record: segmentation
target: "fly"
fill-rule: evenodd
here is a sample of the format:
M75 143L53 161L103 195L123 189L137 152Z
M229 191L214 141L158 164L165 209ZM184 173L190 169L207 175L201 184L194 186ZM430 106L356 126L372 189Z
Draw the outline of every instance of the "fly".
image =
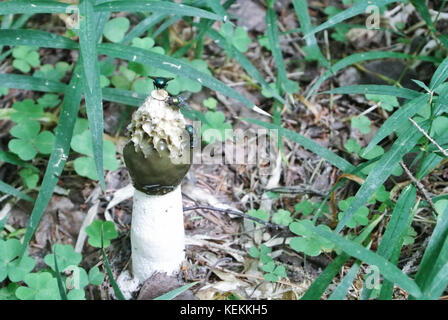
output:
M187 107L187 100L191 94L192 93L186 92L182 93L182 94L174 96L169 96L166 100L166 102L170 105L180 108L184 108Z
M168 84L168 82L174 79L174 78L156 77L154 77L150 76L150 77L153 81L153 85L158 89L165 89Z

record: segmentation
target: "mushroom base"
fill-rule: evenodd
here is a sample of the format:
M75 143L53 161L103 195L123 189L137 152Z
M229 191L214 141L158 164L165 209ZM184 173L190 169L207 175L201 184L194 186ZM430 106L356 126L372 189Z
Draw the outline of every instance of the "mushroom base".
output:
M134 277L143 282L156 272L164 272L170 275L175 275L180 271L180 267L185 257L185 247L184 226L182 202L181 187L178 185L176 189L163 195L148 195L135 189L131 228L132 262L132 266Z

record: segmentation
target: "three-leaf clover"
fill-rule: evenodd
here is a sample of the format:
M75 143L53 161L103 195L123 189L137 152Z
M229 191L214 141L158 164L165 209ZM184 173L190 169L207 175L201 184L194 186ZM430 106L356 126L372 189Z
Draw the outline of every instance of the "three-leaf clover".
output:
M349 138L344 145L344 148L349 152L354 153L358 153L361 151L361 147L357 142L355 139Z
M370 131L371 130L370 127L371 122L366 116L362 115L363 116L359 116L351 118L351 125L354 129L355 128L359 129L360 132L364 134L368 134Z
M71 148L75 151L82 154L87 155L78 158L74 160L74 168L78 175L87 177L93 180L98 180L98 176L96 171L96 167L93 156L93 151L91 135L90 130L87 130L82 133L73 137L71 143ZM116 152L116 148L114 143L108 140L103 140L103 164L105 169L113 171L117 169L119 164L115 156Z
M21 253L21 248L22 246L19 240L15 239L1 240L0 238L0 282L1 282L8 277L11 281L16 282L24 280L25 275L31 272L35 265L35 260L26 255L24 255L21 259L17 259Z
M224 113L220 112L212 112L210 111L205 114L206 123L201 126L201 131L203 139L206 143L212 143L215 141L224 141L228 138L230 129L233 129L230 123L225 122L225 117Z
M249 36L247 31L243 27L238 27L234 28L231 23L224 23L221 28L220 32L225 38L228 44L233 45L238 51L242 52L246 52L248 49L248 47L252 41Z
M59 98L60 97L56 94L46 93L48 94L44 94L41 98L37 99L39 105L45 108L52 108L57 106L61 101Z
M118 43L122 41L124 37L130 26L130 23L128 19L124 17L119 17L110 20L107 22L104 28L103 35L110 41L116 43Z
M13 108L16 112L11 115L11 120L15 122L20 122L28 120L37 119L41 118L44 115L43 106L36 104L33 100L29 99L25 99L25 100L13 103Z
M203 105L209 109L210 110L215 110L217 105L217 100L212 97L209 97L203 101Z
M48 131L43 131L39 133L41 126L37 121L31 120L24 121L13 127L10 132L12 136L18 138L10 140L8 146L11 152L15 153L23 160L30 160L34 158L38 152L45 154L50 154L54 143L54 134Z
M46 79L46 80L59 81L65 76L66 72L70 69L70 65L68 63L64 62L59 62L54 66L50 64L46 64L40 67L40 69L36 71L33 75L35 77Z
M35 47L23 46L18 46L13 49L13 55L14 59L13 63L13 67L24 73L28 73L31 69L31 67L36 67L40 65L39 55Z
M300 202L295 205L295 211L304 215L308 215L312 213L314 209L313 205L309 200L303 199Z
M102 243L104 248L108 247L110 244L110 240L117 238L118 236L114 223L110 221L95 220L87 227L85 231L89 235L88 242L91 246L98 248L102 248Z
M259 219L264 221L268 221L269 219L269 213L264 211L265 210L260 209L256 210L254 209L250 209L247 214L253 217L255 217ZM254 223L258 224L260 223L256 222Z
M31 168L25 168L21 170L20 170L19 174L25 184L28 189L32 189L36 188L37 184L39 180L39 176L37 172Z
M288 226L293 220L289 211L282 209L281 209L276 212L273 215L272 221L277 224Z
M364 226L368 224L369 220L368 218L369 210L367 207L363 206L357 211L355 213L351 218L346 224L349 228L354 228L359 225L360 225ZM341 212L340 212L338 216L339 220L342 220L346 210L347 210L354 199L354 197L350 197L345 200L342 200L338 202L338 207L343 211Z
M57 279L52 276L49 272L43 272L39 273L31 273L26 275L24 281L29 287L21 286L17 289L15 293L17 297L21 300L60 300L61 298L58 286Z
M320 236L310 229L313 225L312 221L308 220L301 220L291 223L288 228L295 234L302 236L300 237L296 237L291 239L289 244L291 248L299 252L302 252L310 256L315 256L319 255L323 251L329 252L334 247L333 243ZM326 225L320 225L315 228L330 231L332 230Z
M399 106L399 102L395 96L386 95L370 94L365 94L366 99L379 103L381 107L382 108L387 111L393 111L394 108Z
M54 253L56 253L57 262L59 271L62 271L71 266L78 266L82 259L82 255L79 253L74 251L74 249L71 245L67 245L57 243L57 244L53 245L53 253L45 256L44 260L47 265L55 272L54 257Z

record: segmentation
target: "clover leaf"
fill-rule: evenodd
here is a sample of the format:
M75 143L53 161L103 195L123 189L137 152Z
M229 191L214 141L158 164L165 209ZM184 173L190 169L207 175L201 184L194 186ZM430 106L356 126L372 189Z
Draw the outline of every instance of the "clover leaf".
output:
M319 255L323 251L329 252L334 247L333 243L320 236L310 229L313 225L312 221L308 220L299 220L301 221L294 222L289 225L289 229L295 234L302 236L300 237L296 237L291 239L289 244L291 248L299 252L305 253L306 255L315 256ZM325 225L320 225L316 227L323 230L332 231L329 227Z
M119 17L110 20L107 22L104 28L103 35L110 41L116 43L118 43L122 41L124 37L130 26L130 23L128 19L124 17Z
M210 112L210 111L205 114L205 118L206 122L205 124L201 126L201 131L203 139L206 143L212 143L217 140L218 141L225 141L229 136L229 130L233 128L230 123L225 122L225 117L224 113L220 112Z
M19 174L27 188L30 189L35 189L39 180L39 176L36 172L36 171L30 168L23 168L25 169L20 170Z
M217 105L217 100L211 97L208 98L203 101L203 105L209 109L210 110L215 110Z
M13 127L10 132L12 136L18 138L10 140L8 146L10 151L18 155L21 159L26 161L34 158L38 152L45 154L51 153L54 141L54 134L48 131L43 131L39 133L40 129L40 125L37 121L30 120L24 121Z
M346 224L349 228L354 228L359 225L360 225L364 226L368 224L369 220L368 218L369 210L367 207L363 206L357 211L355 213L351 218ZM342 200L338 202L338 206L343 212L340 212L338 216L339 220L342 220L345 213L343 213L347 210L354 199L354 197L350 197L345 200Z
M0 300L17 300L15 293L16 289L20 286L16 283L10 283L9 285L0 289Z
M365 95L366 99L379 103L381 107L382 108L387 111L392 111L395 107L399 106L399 102L395 96L385 95L371 94L367 94Z
M357 128L360 132L364 134L368 134L370 131L371 130L370 127L371 122L366 116L362 115L363 116L359 116L351 118L351 125L353 128Z
M313 204L309 201L305 199L303 199L303 200L295 205L295 211L304 215L308 215L312 213L314 209Z
M403 245L410 245L414 243L415 242L415 238L417 235L417 233L413 227L410 227L407 232L403 239Z
M98 267L94 267L90 269L88 275L89 283L93 285L99 285L102 283L103 283L105 277L103 273L101 273Z
M231 23L224 23L221 28L220 32L225 38L228 44L232 44L238 51L242 52L246 52L248 49L248 47L252 41L249 36L247 31L241 27L236 27L235 30Z
M103 237L103 247L105 248L110 245L110 240L117 238L118 236L114 223L110 221L94 220L85 230L88 235L89 235L88 242L91 246L98 248L102 248L101 234Z
M44 262L55 272L54 257L54 252L56 252L56 256L57 260L58 268L61 272L70 266L76 266L80 263L82 259L82 255L79 253L74 251L74 249L71 245L57 244L53 245L52 254L47 254L44 259Z
M276 212L273 215L272 221L277 224L288 226L293 220L289 211L282 209L281 209Z
M348 139L344 145L345 148L348 152L357 153L361 151L361 146L359 145L355 139L350 139L352 138Z
M34 77L46 79L46 80L59 81L65 76L66 72L70 69L70 65L68 63L64 62L59 62L54 66L50 64L46 64L40 67L40 69L33 74Z
M29 99L25 99L25 100L13 103L13 108L16 112L11 115L11 120L17 123L28 120L37 119L41 118L44 114L43 108L41 105L35 104L34 100Z
M25 275L32 271L35 265L35 261L31 258L26 255L19 259L18 258L21 253L21 248L22 246L19 240L15 239L1 240L0 238L0 282L8 277L12 281L16 282L24 280Z
M35 47L23 46L18 46L13 49L13 57L15 58L13 61L13 67L24 73L28 73L31 69L31 67L36 67L40 65L39 55Z
M39 105L45 108L52 108L57 106L62 101L58 98L60 97L56 94L46 93L48 94L44 94L41 98L37 99Z
M32 273L25 275L24 283L29 287L21 286L17 289L15 293L17 297L21 300L59 300L61 299L58 286L57 279L52 276L49 272L43 272L39 273Z
M254 209L250 209L247 214L253 217L255 217L259 219L264 221L268 221L269 219L269 213L264 211L265 210L260 209L256 210ZM255 224L259 224L261 223L255 222Z
M71 143L71 148L75 151L82 154L87 155L78 158L74 160L74 168L78 175L86 177L93 180L98 180L98 176L96 171L96 167L93 156L93 151L91 135L90 130L83 131L83 133L73 136ZM103 159L104 168L112 171L117 169L119 165L118 161L115 156L116 152L116 148L114 143L108 140L103 140Z

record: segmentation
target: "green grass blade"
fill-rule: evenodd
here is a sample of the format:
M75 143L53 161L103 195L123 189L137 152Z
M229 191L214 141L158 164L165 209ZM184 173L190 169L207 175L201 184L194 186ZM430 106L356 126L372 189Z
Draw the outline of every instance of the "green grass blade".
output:
M402 98L409 99L414 99L422 94L418 92L410 89L405 88L401 88L388 85L354 85L352 86L346 86L332 89L332 90L321 92L318 94L368 94L389 95Z
M429 85L430 90L434 90L448 78L448 58L447 56L438 67L434 73L431 79L430 86Z
M184 292L198 283L199 282L192 282L194 283L187 284L181 287L175 289L156 298L153 300L171 300L178 296L180 294Z
M407 123L409 118L413 116L426 106L429 100L429 96L425 94L421 94L420 96L409 101L404 105L394 112L383 124L369 143L369 145L365 148L363 152L364 154L372 150L375 145L399 128Z
M374 265L378 267L382 275L388 280L394 282L413 296L420 297L422 293L417 284L399 269L384 258L353 241L347 239L333 232L323 229L319 229L311 225L306 227L320 236L332 242L334 245L348 254L370 265Z
M62 107L55 132L55 139L53 149L51 153L38 196L35 202L25 234L23 243L22 254L24 253L39 224L45 209L50 199L66 161L70 150L70 144L82 94L82 85L79 74L81 67L76 66L71 81L65 92L65 95L62 103Z
M241 119L272 130L278 130L278 134L295 142L299 144L305 148L313 152L326 160L342 171L347 173L355 170L354 166L344 159L340 157L333 152L313 141L291 130L283 128L275 124L264 122L256 119L246 118Z
M78 49L78 44L74 41L66 37L55 34L48 32L37 30L22 30L6 29L4 30L0 30L0 45L5 45L14 46L19 45L34 46L51 48L68 49Z
M403 53L383 51L370 51L372 52L356 53L351 55L340 60L336 63L327 71L323 74L309 90L306 96L308 98L317 90L324 81L333 75L338 71L348 66L358 63L371 60L384 59L392 58L401 59L411 58L411 56Z
M209 75L195 69L183 61L142 49L133 47L133 48L117 44L99 44L98 49L99 53L107 55L112 57L154 66L158 68L200 83L204 86L216 91L220 92L229 97L240 101L251 108L255 105L245 97L233 89L229 87L222 82Z
M43 79L30 76L14 74L0 74L0 82L2 87L28 90L46 92L62 92L66 89L66 84L58 82Z
M187 16L203 18L213 20L222 20L222 18L214 13L201 9L181 4L162 1L113 1L101 4L94 7L94 11L121 12L125 11L130 12L153 12L177 15L178 16Z
M113 276L112 270L108 259L104 248L101 249L101 250L103 257L104 263L108 276L116 297L120 300L126 300L124 296L116 282Z
M394 143L388 152L381 156L377 163L357 192L354 199L351 203L349 207L345 212L343 217L339 222L335 232L340 232L346 224L352 217L371 197L375 192L386 180L397 166L404 155L410 151L416 144L423 134L408 121L406 134L402 134ZM422 128L428 128L429 126L428 121L420 124Z
M305 34L305 38L306 37L334 26L341 22L351 18L365 13L367 7L373 5L380 7L384 6L391 3L398 2L404 2L401 0L372 0L370 1L361 1L357 3L351 7L335 15L329 19L325 22L311 30L309 33Z
M22 1L9 1L0 3L0 12L2 15L11 14L25 14L48 13L65 13L68 6L68 4L54 1L46 1L42 0L37 2L35 1L24 0Z
M390 263L397 264L392 259L395 252L400 252L402 247L404 238L411 225L414 213L412 209L416 199L416 188L408 184L402 192L398 200L392 213L392 215L377 251L377 254L392 262ZM367 299L373 290L366 288L362 291L362 296Z
M302 30L303 34L309 34L305 39L307 47L307 52L309 53L309 57L318 61L323 65L330 69L331 65L330 64L323 55L318 45L315 35L311 33L312 29L312 25L308 11L308 6L306 1L298 0L293 0L292 2Z
M425 289L429 292L433 284L436 279L436 275L442 270L442 266L447 263L448 257L448 246L447 242L448 238L448 208L446 208L444 212L438 217L436 226L432 234L420 264L416 277L416 281L420 287Z
M164 13L159 13L155 12L150 16L146 18L136 25L132 30L127 33L121 42L122 44L126 44L130 42L133 38L141 36L143 34L151 28L163 20L168 14Z
M446 262L439 271L434 277L433 281L423 293L424 298L432 300L435 300L439 298L443 293L446 289L448 284L448 262Z
M345 263L350 259L349 255L343 252L332 261L324 270L319 276L311 285L308 289L306 293L302 296L301 300L316 300L320 298L326 289L331 283L333 279L337 274ZM382 220L383 216L379 216L379 217L370 223L354 240L357 243L361 244L365 241L381 220Z
M82 77L84 85L84 91L86 103L86 107L90 130L92 135L93 153L100 185L105 191L104 171L103 166L103 115L102 92L100 84L100 72L98 62L97 49L96 51L97 38L95 21L97 16L93 10L93 6L91 2L87 0L80 1L80 26L79 33L81 57L83 64L83 68Z
M277 17L274 8L274 1L270 1L268 5L266 16L266 30L270 47L277 70L277 78L279 81L282 89L287 92L292 93L289 87L289 83L290 81L287 76L285 64L279 44L279 32L277 26Z
M357 274L360 267L360 262L356 261L353 265L349 271L344 277L341 282L331 295L328 300L344 300L350 288L350 286L353 282Z
M57 277L57 282L61 299L62 300L68 300L67 296L63 282L62 277L60 273L58 265L57 260L56 246L54 246L54 257L55 273L56 279Z
M147 95L142 94L126 90L119 89L113 88L103 88L102 93L103 91L103 98L104 100L123 104L133 106L139 107L143 103L147 96Z
M246 71L246 72L262 86L262 88L268 90L272 94L275 99L284 104L287 102L278 94L276 90L272 89L264 78L259 72L253 64L239 51L232 45L230 49L232 49L226 52L235 59ZM215 30L211 29L206 33L214 42L222 48L226 50L226 44L225 46L226 41L224 37Z
M13 187L6 183L0 180L0 192L14 196L23 200L29 201L33 203L34 199L23 193L19 191Z

